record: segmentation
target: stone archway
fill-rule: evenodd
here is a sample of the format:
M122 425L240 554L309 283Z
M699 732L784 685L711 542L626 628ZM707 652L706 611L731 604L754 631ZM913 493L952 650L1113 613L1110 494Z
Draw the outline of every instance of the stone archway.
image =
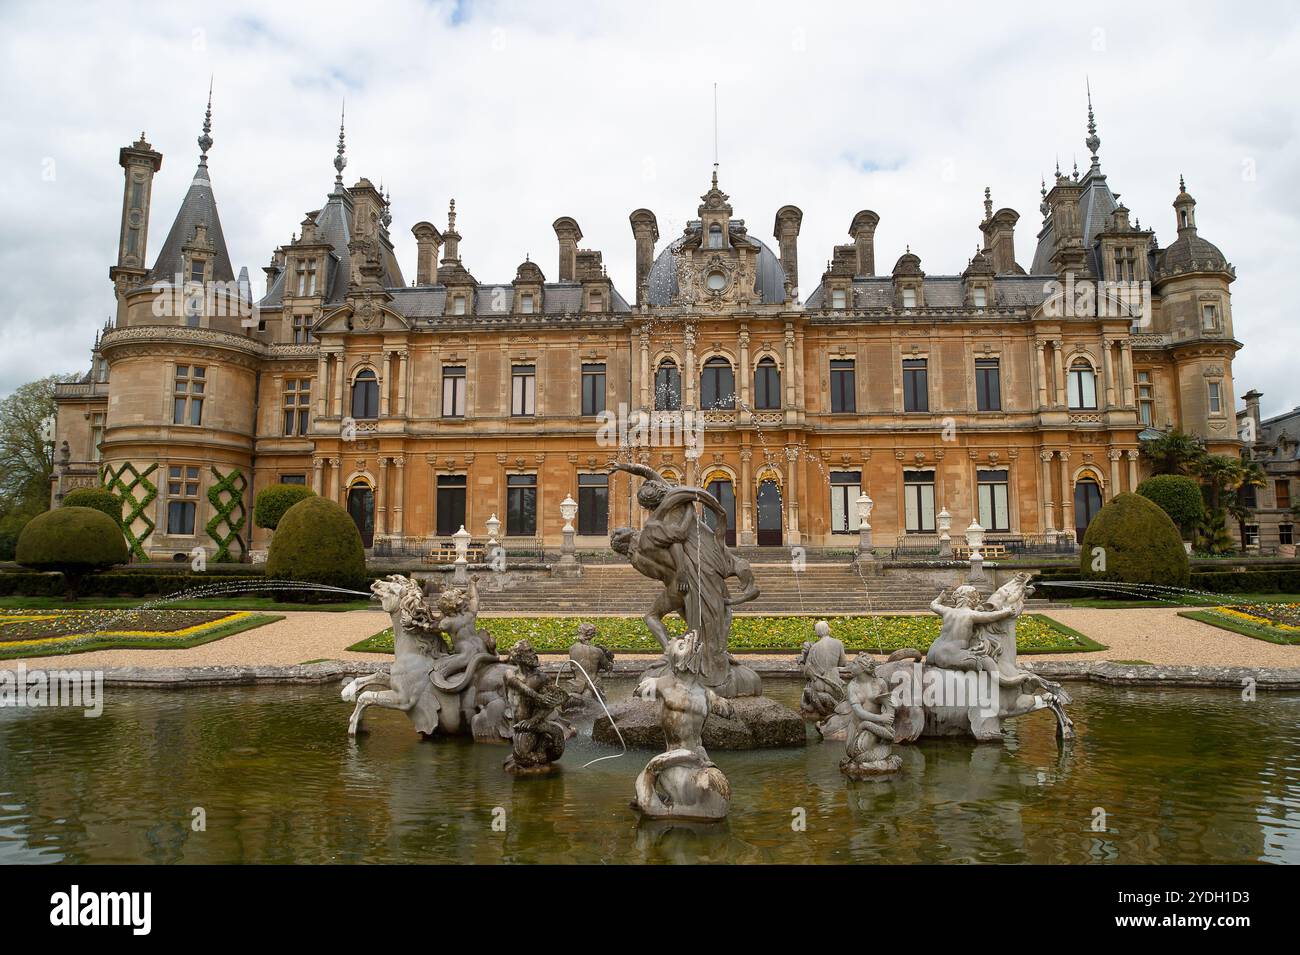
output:
M368 549L373 546L375 522L375 495L372 486L363 479L350 485L347 492L346 503L347 510L357 527L362 539L363 546Z
M777 482L771 478L765 478L758 483L756 501L757 546L783 546L783 510L781 490Z

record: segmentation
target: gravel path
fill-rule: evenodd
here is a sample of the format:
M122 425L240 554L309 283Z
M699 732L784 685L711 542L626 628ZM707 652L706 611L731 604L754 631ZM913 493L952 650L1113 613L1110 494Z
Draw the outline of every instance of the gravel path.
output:
M126 666L165 667L263 665L292 665L320 659L376 661L377 655L348 652L345 648L389 626L387 616L378 610L341 612L287 612L284 620L193 648L181 650L116 650L24 660L28 666L61 666L92 669ZM1028 660L1140 660L1155 664L1272 667L1300 667L1300 646L1282 646L1260 641L1178 616L1174 608L1111 610L1084 608L1050 610L1047 615L1109 647L1103 652L1031 656ZM621 660L639 659L641 654L618 654ZM0 668L10 668L20 661L0 661Z

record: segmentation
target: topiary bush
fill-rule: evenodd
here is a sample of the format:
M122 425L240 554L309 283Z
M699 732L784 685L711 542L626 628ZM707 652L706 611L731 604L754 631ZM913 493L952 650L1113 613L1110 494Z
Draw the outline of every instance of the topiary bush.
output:
M1205 517L1204 500L1200 486L1194 478L1180 475L1157 475L1142 481L1137 488L1137 493L1157 504L1171 519L1178 528L1184 539L1189 539L1193 531Z
M270 546L265 575L270 579L303 581L365 591L368 585L364 549L360 534L350 515L336 503L314 495L292 505L280 520ZM279 599L310 599L311 594L276 592Z
M1168 515L1152 501L1136 493L1121 493L1104 506L1087 527L1080 556L1080 571L1084 579L1119 581L1129 583L1187 586L1189 578L1189 562L1178 529Z
M65 495L62 501L62 507L88 507L101 511L109 516L120 526L122 522L122 500L106 488L78 488L70 491Z
M36 570L62 572L65 581L67 599L75 600L85 577L127 561L128 551L120 524L101 511L88 507L66 506L43 513L32 519L22 530L16 548L16 559L19 564Z
M269 485L256 494L254 509L254 523L259 527L275 530L286 512L292 507L304 499L315 496L313 491L304 485L286 484Z

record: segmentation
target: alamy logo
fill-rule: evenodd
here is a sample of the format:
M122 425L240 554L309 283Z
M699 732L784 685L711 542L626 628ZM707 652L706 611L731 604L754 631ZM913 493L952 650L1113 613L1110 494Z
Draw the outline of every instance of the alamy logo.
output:
M90 926L129 926L136 936L148 935L151 930L151 892L82 892L75 883L68 892L56 892L51 897L50 924L61 927Z
M103 671L91 670L82 671L65 669L49 671L37 669L28 670L25 664L20 662L13 670L0 670L0 707L32 708L65 707L82 707L86 718L100 717L103 711Z

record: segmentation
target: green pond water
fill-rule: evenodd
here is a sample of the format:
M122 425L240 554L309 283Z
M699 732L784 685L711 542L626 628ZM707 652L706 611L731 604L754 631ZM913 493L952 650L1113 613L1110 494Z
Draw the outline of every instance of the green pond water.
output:
M103 717L86 720L78 710L0 710L0 863L498 863L784 862L799 863L1183 863L1300 862L1300 694L1264 694L1248 703L1233 691L1122 689L1073 684L1072 715L1080 738L1060 752L1049 713L1034 714L1012 724L1001 745L932 740L905 747L902 774L886 782L848 783L837 770L843 744L812 742L806 749L712 753L733 786L732 816L721 826L639 824L628 806L634 778L650 754L640 750L581 769L589 759L618 752L581 736L569 742L560 774L518 780L501 771L506 748L457 740L420 742L399 713L370 709L367 734L352 743L345 734L348 714L334 687L153 691L108 688ZM768 694L791 704L800 692L797 682L768 680ZM206 832L191 828L196 806L206 813ZM1093 831L1098 809L1105 812L1106 832ZM616 698L630 690L624 683L610 685Z

